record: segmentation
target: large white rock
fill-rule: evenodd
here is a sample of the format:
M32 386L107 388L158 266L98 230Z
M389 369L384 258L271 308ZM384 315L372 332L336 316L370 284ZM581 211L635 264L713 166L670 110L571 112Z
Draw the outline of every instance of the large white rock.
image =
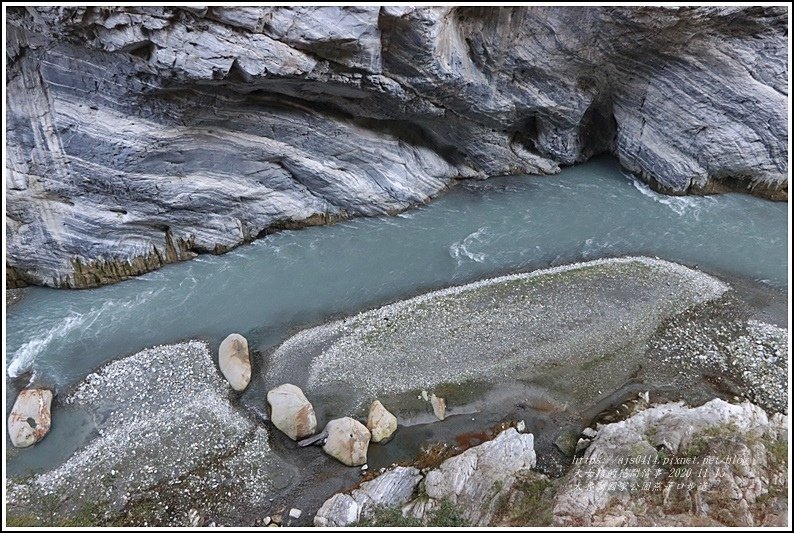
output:
M667 468L659 469L659 462L666 458L699 462L694 467L687 463L673 464L671 468L690 469L696 475L697 489L672 489L670 498L693 494L692 504L702 510L691 515L685 508L661 506L654 510L653 526L688 526L705 524L739 526L778 525L774 513L759 512L761 497L774 498L773 493L785 486L785 467L776 472L772 462L775 447L786 449L787 417L777 414L770 416L761 408L751 403L731 404L719 398L697 407L690 407L681 402L657 405L637 413L625 420L601 426L583 456L584 460L574 465L563 480L556 495L553 510L553 524L559 527L578 526L601 527L617 523L629 526L648 525L648 516L639 510L656 504L653 492L632 490L631 485L609 484L616 476L627 470L628 461L636 457L645 457L649 460L630 466L640 479L664 485L669 480ZM593 463L600 467L592 470Z
M347 494L339 493L326 500L316 514L314 520L314 525L318 527L343 527L357 522L368 515L378 507L393 507L402 505L409 501L422 477L420 471L413 467L397 467L372 480L362 483L360 487Z
M247 340L241 335L236 333L232 333L223 340L219 348L219 367L224 376L233 388L238 391L242 391L248 386L251 376L251 365Z
M509 428L492 440L471 448L458 455L446 460L437 468L427 473L424 484L426 498L419 498L413 502L412 515L421 518L432 512L444 501L448 501L460 509L469 524L476 526L484 526L489 524L503 496L509 493L518 473L535 467L536 461L533 434L520 434L513 428Z
M367 453L371 435L368 429L361 423L349 417L331 420L324 429L328 434L327 440L323 448L325 452L348 466L359 466L367 463Z
M368 413L367 428L371 434L371 440L376 443L384 441L390 438L397 429L397 419L392 413L387 410L379 400L375 400L371 405Z
M291 384L283 384L267 392L267 400L271 409L271 420L275 427L287 435L294 441L312 435L316 430L316 416L312 405L299 387Z
M42 389L25 389L20 392L9 415L8 422L8 431L12 444L16 447L28 447L40 441L49 431L51 424L51 406L53 395L50 390Z

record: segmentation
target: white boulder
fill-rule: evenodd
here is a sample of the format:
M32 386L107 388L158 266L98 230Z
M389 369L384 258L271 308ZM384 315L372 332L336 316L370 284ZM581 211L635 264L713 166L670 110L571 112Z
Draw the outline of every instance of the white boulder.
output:
M382 442L390 438L397 429L397 419L392 413L387 410L379 400L375 400L370 407L367 422L367 429L370 430L372 442Z
M247 341L245 337L236 333L232 333L223 340L219 348L219 366L222 373L235 391L243 391L249 384L251 376L251 365Z
M51 424L51 406L53 395L51 391L46 389L25 389L20 392L9 415L8 422L8 431L12 444L16 447L28 447L40 441L49 431Z
M367 453L371 435L369 431L363 424L349 417L331 420L324 429L328 434L327 440L323 448L326 453L349 466L361 466L367 462Z
M316 431L316 416L312 405L299 387L291 384L283 384L267 392L267 400L271 410L271 420L275 427L284 433L294 441L311 435Z

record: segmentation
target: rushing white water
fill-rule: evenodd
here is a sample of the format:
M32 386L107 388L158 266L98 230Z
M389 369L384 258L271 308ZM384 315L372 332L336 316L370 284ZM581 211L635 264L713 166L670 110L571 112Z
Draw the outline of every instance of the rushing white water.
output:
M245 333L254 349L269 348L295 330L341 314L348 314L424 291L514 271L534 269L602 257L629 255L656 256L785 288L787 276L787 205L740 194L683 198L660 195L623 173L612 159L601 159L564 170L559 176L495 178L480 182L464 182L429 205L392 217L358 219L330 226L277 233L223 256L203 256L117 285L81 291L35 288L11 310L7 320L7 370L10 377L32 370L44 382L62 386L81 378L103 362L150 346L190 338L205 338L216 345L230 331Z
M636 189L645 196L669 208L675 213L680 216L690 216L699 221L699 215L702 208L709 205L709 203L718 201L718 197L712 196L671 196L655 192L649 186L632 175L624 172L623 176L630 180Z

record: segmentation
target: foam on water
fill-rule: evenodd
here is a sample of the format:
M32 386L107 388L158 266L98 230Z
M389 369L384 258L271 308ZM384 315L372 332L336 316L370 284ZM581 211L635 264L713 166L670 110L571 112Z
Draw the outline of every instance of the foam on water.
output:
M72 330L76 329L88 318L84 315L74 314L67 317L59 326L51 328L47 331L43 332L42 336L33 338L25 343L14 352L9 361L7 372L8 377L15 378L32 369L32 367L38 354L45 350L54 340L64 337Z
M457 262L459 266L467 259L479 263L486 261L487 255L485 252L475 252L471 249L478 245L487 244L488 230L486 227L481 227L476 231L468 235L463 239L452 244L449 248L450 254Z
M40 329L35 336L16 349L8 359L7 375L11 378L15 378L29 371L34 371L40 353L57 352L59 343L74 336L82 339L91 334L93 327L98 320L107 320L117 329L140 306L149 299L155 297L163 291L165 287L150 289L134 295L128 301L106 301L84 313L72 311L61 321L50 325L47 329ZM93 337L99 336L101 331L93 330Z
M699 221L700 210L707 204L714 201L713 197L703 196L675 196L665 195L652 190L648 185L632 175L624 172L623 175L630 180L633 185L640 193L656 202L666 206L679 216L683 216L689 214Z

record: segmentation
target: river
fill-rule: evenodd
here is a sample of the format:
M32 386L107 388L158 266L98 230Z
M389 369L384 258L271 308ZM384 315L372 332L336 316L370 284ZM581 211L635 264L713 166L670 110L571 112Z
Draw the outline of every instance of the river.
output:
M104 362L149 346L200 337L216 344L231 331L242 332L257 351L269 349L297 329L435 288L454 285L489 276L608 256L650 255L749 280L783 291L787 285L787 205L740 194L676 197L659 195L621 171L614 158L600 158L547 177L508 177L462 182L429 204L395 216L356 219L329 226L279 232L220 256L202 256L115 285L86 290L29 289L23 300L11 307L6 324L8 376L34 371L37 382L62 387L75 382Z

